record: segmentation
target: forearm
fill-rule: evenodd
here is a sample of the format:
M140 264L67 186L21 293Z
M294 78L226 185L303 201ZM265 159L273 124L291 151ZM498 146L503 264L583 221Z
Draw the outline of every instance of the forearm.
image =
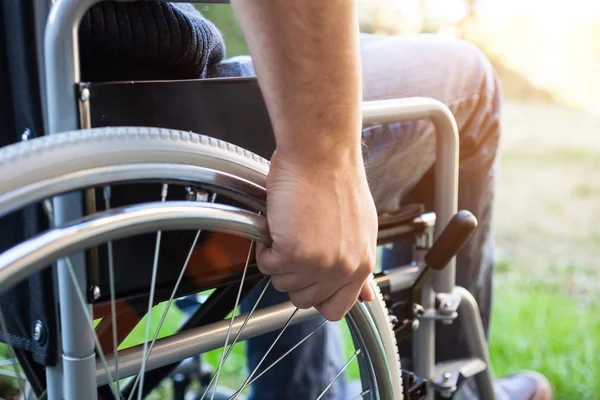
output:
M241 23L255 66L256 71L274 127L279 157L291 161L326 162L360 156L360 125L361 77L358 38L358 27L355 0L233 0L232 4Z

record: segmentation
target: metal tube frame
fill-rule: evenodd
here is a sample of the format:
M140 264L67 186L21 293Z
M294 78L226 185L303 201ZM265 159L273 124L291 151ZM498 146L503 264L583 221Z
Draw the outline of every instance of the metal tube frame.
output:
M45 82L47 122L48 134L54 134L79 128L75 86L80 80L78 37L77 33L82 17L88 9L101 0L55 0L52 5L46 23L44 37L44 62L46 74ZM78 303L76 289L72 283L67 266L60 261L55 267L57 279L58 292L61 314L70 316L59 320L63 358L56 366L47 368L47 377L53 393L64 396L68 400L84 399L95 400L97 396L95 379L87 382L85 376L91 369L95 368L93 335L86 329L80 328L86 326L85 311L79 307L72 306ZM58 224L80 217L83 213L82 201L79 195L72 194L54 198L54 222ZM72 257L75 279L81 291L85 293L86 272L84 255L80 253ZM62 376L64 381L63 388L56 384L57 378ZM206 3L222 3L227 2L222 0L205 0Z
M37 59L39 70L40 93L43 99L47 98L45 79L45 71L44 64L45 60L44 53L44 38L47 19L52 3L48 0L36 0L34 7L34 12L36 43L36 52L39 56ZM46 368L46 375L47 397L50 399L63 397L62 386L63 377L62 359L58 356L54 367ZM47 102L42 100L41 103L45 131L48 132L47 119ZM58 293L58 272L56 268L52 271L53 277L53 289L54 293ZM62 354L62 347L59 335L54 338L57 354ZM58 316L60 311L58 302L53 303L55 315Z
M410 120L431 119L436 129L435 210L436 215L435 234L436 238L457 211L458 185L458 129L454 118L447 106L437 100L426 98L409 98L403 99L369 102L363 105L363 125L386 124ZM435 320L422 319L419 328L413 335L413 359L415 374L431 381L435 378ZM421 305L426 309L434 309L436 292L449 293L453 292L455 280L455 258L449 264L442 272L434 272L432 282L425 282L421 292ZM434 394L430 393L429 398L433 399Z
M99 0L58 0L53 4L47 21L44 38L48 124L48 133L53 134L79 128L75 85L80 79L78 37L77 33L81 19L86 11ZM64 261L59 261L55 267L58 280L58 295L61 315L60 322L62 353L62 373L63 379L62 394L65 400L87 399L96 400L97 396L95 369L95 349L93 335L87 327L85 310L79 304L77 289L86 294L86 273L84 253L80 252L71 257L75 278L78 288L72 283L69 269ZM54 220L58 225L83 215L82 201L78 193L54 197ZM55 380L57 373L53 368L48 368L47 377ZM90 304L87 312L92 313Z
M480 398L485 399L494 399L495 395L492 380L492 366L482 321L478 306L476 300L470 292L464 288L457 286L454 292L460 295L461 299L458 316L462 320L465 334L471 355L478 358L484 362L487 368L483 371L475 375L475 380L479 393Z
M408 98L403 99L367 102L363 104L363 125L383 124L422 119L430 119L434 125L436 133L435 196L434 210L436 215L435 238L439 236L446 225L458 210L458 181L459 143L458 130L453 114L445 104L430 98ZM461 304L461 310L465 310L465 315L461 316L465 321L465 334L468 338L469 346L473 354L485 362L487 366L486 370L476 375L476 382L482 398L493 400L495 396L493 391L491 367L487 345L476 301L465 289L455 287L456 261L454 257L441 272L434 272L431 282L425 283L421 291L421 305L426 309L434 309L436 293L458 293L467 304ZM421 319L419 329L413 334L413 360L415 373L419 376L428 379L431 383L435 377L435 319ZM434 399L434 392L429 390L428 399Z
M77 111L76 86L80 79L77 31L82 17L89 8L102 0L56 0L51 9L45 31L45 57L48 128L50 134L77 129L79 120ZM458 131L453 115L443 103L426 97L368 102L363 104L363 121L365 125L381 124L418 119L430 119L435 126L437 135L436 187L435 211L437 216L435 233L437 237L457 210L458 164ZM91 334L82 334L88 329L80 329L86 325L84 310L71 306L77 304L76 288L72 284L66 264L58 263L57 268L59 300L61 304L61 325L64 371L64 398L69 399L97 399L95 375L93 380L89 380L89 370L95 370L93 338ZM432 380L434 368L434 349L435 327L432 321L423 322L416 334L416 340L420 345L418 354L414 354L416 374ZM432 305L436 293L453 293L455 283L455 259L443 271L435 273L430 286L423 290L423 305ZM75 194L54 198L55 223L60 224L82 216L82 200ZM80 288L85 292L86 273L83 254L79 253L72 258L76 279ZM488 369L478 383L491 383L490 366L488 362ZM227 0L204 0L203 3L227 3ZM56 374L49 368L49 377ZM481 341L480 334L472 340Z

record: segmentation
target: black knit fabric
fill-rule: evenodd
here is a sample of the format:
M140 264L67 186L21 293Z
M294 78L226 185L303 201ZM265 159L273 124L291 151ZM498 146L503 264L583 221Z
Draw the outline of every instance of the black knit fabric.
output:
M79 41L82 81L158 80L165 79L189 79L203 77L208 66L220 62L224 56L225 48L222 36L213 24L208 21L190 4L172 3L150 1L146 2L119 3L103 2L91 8L82 21L79 32Z

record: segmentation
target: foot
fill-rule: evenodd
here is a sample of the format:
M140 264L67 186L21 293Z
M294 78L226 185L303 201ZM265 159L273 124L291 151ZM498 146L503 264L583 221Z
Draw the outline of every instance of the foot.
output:
M552 393L550 383L544 376L539 373L531 371L524 371L519 373L505 377L499 378L494 381L494 387L496 396L496 400L552 400ZM478 398L474 389L475 385L473 380L462 386L455 396L455 400L473 400Z
M507 399L516 400L552 400L552 392L550 383L542 374L531 371L524 371L517 374L497 379L494 384L497 400Z

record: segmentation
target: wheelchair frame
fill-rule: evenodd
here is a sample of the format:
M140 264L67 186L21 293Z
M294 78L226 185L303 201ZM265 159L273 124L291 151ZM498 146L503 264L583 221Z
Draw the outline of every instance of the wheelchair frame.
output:
M414 373L427 379L442 395L451 396L461 374L465 376L475 375L480 395L486 399L494 399L491 368L484 332L475 298L466 290L455 286L455 258L445 269L434 273L431 281L425 282L421 292L420 304L426 309L420 319L420 328L414 333L413 349ZM50 134L89 127L89 120L79 114L78 108L85 99L77 89L80 81L77 30L82 17L89 8L102 0L57 0L51 7L45 28L44 41L45 54L47 130ZM429 119L435 124L437 139L437 159L435 173L435 211L436 217L434 235L426 234L424 247L428 248L457 211L458 165L458 131L453 115L443 103L427 98L411 98L363 103L363 121L365 125L382 124L419 119ZM63 355L55 367L47 367L48 398L96 399L96 371L100 370L96 364L94 340L91 334L82 335L76 329L86 322L84 310L70 306L78 302L77 291L71 281L68 269L62 260L54 268L61 312L59 350ZM459 360L435 366L435 324L437 320L452 322L457 316L465 320L465 333L475 359ZM82 201L77 195L63 195L53 200L55 223L59 225L82 216ZM71 257L80 288L85 290L86 280L85 256L81 252ZM397 283L393 290L404 289L412 285L411 279L396 279L403 273L392 270L388 279ZM380 241L392 236L394 232L380 232ZM200 3L228 3L228 0L205 0ZM158 351L155 357L162 357ZM44 24L43 17L38 22ZM434 398L430 391L429 398Z

